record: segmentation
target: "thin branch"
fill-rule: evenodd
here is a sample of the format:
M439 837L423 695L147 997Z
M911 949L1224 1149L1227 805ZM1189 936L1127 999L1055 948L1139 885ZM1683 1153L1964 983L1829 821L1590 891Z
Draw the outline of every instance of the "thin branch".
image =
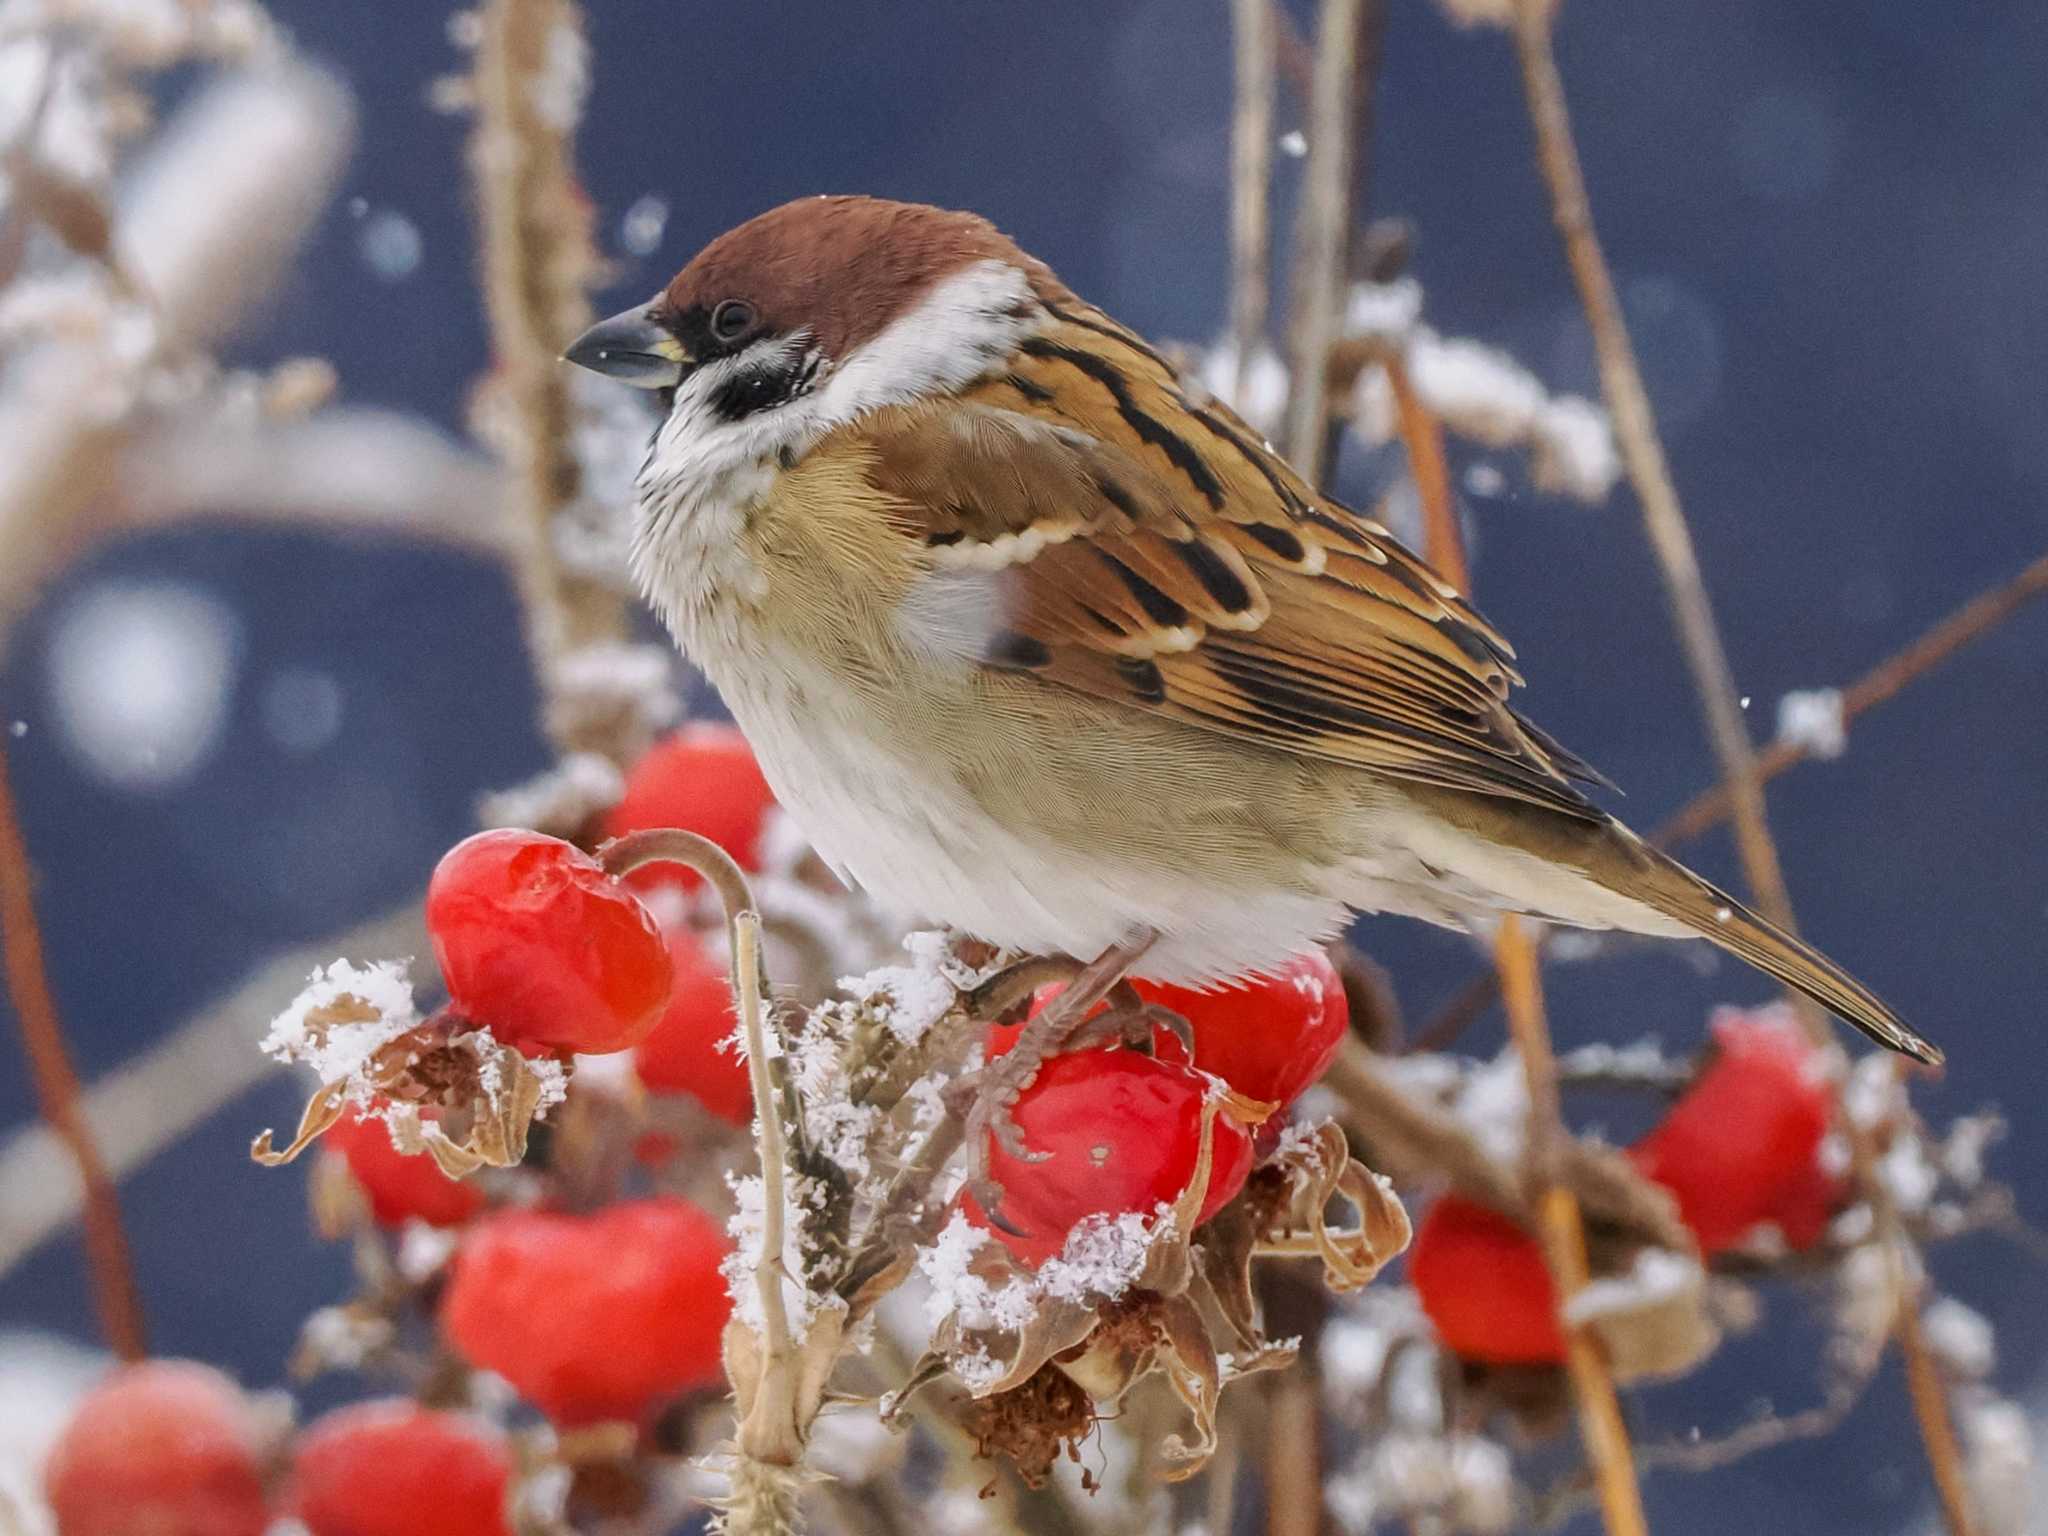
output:
M1891 699L2048 592L2048 556L2041 557L2009 579L1971 599L1841 690L1843 720L1848 723ZM1418 1032L1411 1049L1422 1052L1445 1049L1499 997L1497 972L1489 968L1475 972ZM1729 814L1730 802L1724 786L1716 785L1695 796L1655 829L1649 841L1667 848L1683 845L1714 828ZM1804 744L1782 739L1771 744L1758 758L1759 773L1768 781L1814 756Z
M1270 1379L1267 1398L1268 1420L1265 1429L1266 1536L1316 1536L1324 1529L1318 1385L1314 1375L1303 1363Z
M1721 774L1731 793L1738 849L1752 898L1762 915L1789 928L1792 910L1775 847L1768 831L1761 777L1691 537L1671 476L1611 275L1599 244L1553 51L1549 0L1516 0L1514 31L1542 175L1549 189L1554 217L1587 319L1619 451L1636 495L1667 590Z
M1550 191L1554 216L1591 331L1617 444L1644 514L1728 793L1738 846L1753 899L1766 918L1791 931L1795 919L1766 817L1762 778L1684 516L1670 475L1617 296L1597 238L1552 44L1551 7L1546 0L1516 0L1513 29L1542 173ZM1908 1243L1878 1169L1868 1130L1844 1113L1838 1117L1850 1146L1857 1187L1871 1203L1879 1242L1901 1286L1893 1326L1905 1361L1912 1399L1951 1536L1967 1536L1974 1529L1953 1423L1918 1321L1915 1287L1907 1284ZM1824 1044L1830 1033L1817 1008L1801 1008L1809 1032ZM1503 971L1512 1028L1516 1012L1515 979Z
M2005 582L1977 595L1841 691L1841 710L1845 724L1892 698L2038 598L2048 595L2048 555L2041 556ZM1653 840L1667 846L1685 843L1719 824L1729 813L1730 801L1725 787L1717 785L1694 797L1657 828ZM1780 738L1765 748L1758 758L1758 772L1766 782L1813 756L1811 748L1800 741Z
M123 1360L139 1360L147 1354L143 1314L115 1187L82 1106L80 1085L70 1057L45 966L34 902L34 875L9 788L6 753L0 748L0 936L8 995L13 1001L43 1118L70 1151L85 1192L85 1245L100 1327L110 1349Z
M755 1113L755 1141L763 1179L764 1209L760 1248L755 1261L755 1277L763 1318L763 1389L755 1411L741 1427L741 1454L786 1465L802 1448L794 1401L796 1352L783 1296L785 1227L787 1208L787 1162L780 1100L771 1078L762 989L758 915L749 908L734 913L733 975L748 1057L750 1083Z
M1440 574L1463 592L1470 592L1471 577L1450 485L1443 430L1436 416L1423 404L1414 387L1399 347L1388 347L1379 359L1395 400L1400 431L1423 513L1426 554Z
M356 928L298 947L255 968L231 990L175 1024L164 1037L93 1083L84 1096L84 1112L113 1177L123 1178L141 1168L221 1108L283 1069L250 1046L278 1010L278 1001L302 986L310 972L341 954L424 954L427 946L418 896ZM60 1143L48 1128L32 1125L0 1144L0 1275L4 1275L79 1215L85 1194Z
M1562 1123L1555 1062L1544 1014L1536 949L1521 919L1505 916L1495 943L1512 1038L1522 1061L1529 1099L1526 1170L1533 1189L1544 1251L1558 1293L1567 1346L1567 1365L1583 1439L1608 1536L1647 1536L1647 1526L1636 1481L1630 1443L1602 1348L1589 1327L1570 1322L1570 1302L1590 1281L1583 1225L1577 1202L1564 1176L1564 1145L1568 1138Z
M1232 131L1231 253L1232 257L1231 330L1237 368L1234 401L1242 408L1248 397L1249 372L1254 355L1265 345L1270 306L1270 203L1274 126L1277 26L1273 0L1232 0L1235 59L1235 100Z
M1349 245L1354 222L1356 115L1369 30L1381 0L1323 0L1319 16L1308 115L1308 151L1295 248L1289 351L1292 383L1282 437L1287 456L1306 479L1319 484L1326 478L1328 395L1326 359L1339 334Z
M208 344L272 291L319 215L352 139L351 106L343 88L326 73L294 66L236 76L205 88L177 115L123 191L116 211L115 238L123 268L148 297L147 315L110 315L100 335L31 348L9 361L8 388L0 398L0 548L7 552L0 587L0 654L9 628L69 553L79 512L103 499L127 431L145 413L111 408L109 402L136 401L149 368ZM114 321L144 321L151 344L139 357L123 349L129 331Z
M603 583L562 569L553 542L556 516L579 496L583 473L571 447L572 403L561 353L592 317L584 292L597 276L586 201L576 191L571 154L572 127L555 96L562 49L582 47L580 10L569 0L489 0L482 7L473 86L477 118L469 152L480 214L485 306L507 408L496 445L515 475L521 596L534 663L543 687L563 651L624 634L625 608L617 593ZM599 744L561 740L564 751Z

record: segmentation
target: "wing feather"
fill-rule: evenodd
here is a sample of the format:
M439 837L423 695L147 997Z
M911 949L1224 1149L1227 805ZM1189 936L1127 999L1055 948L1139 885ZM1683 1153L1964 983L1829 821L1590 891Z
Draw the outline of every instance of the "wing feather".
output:
M992 581L1001 613L1000 643L982 662L1260 744L1424 783L1533 802L1588 820L1599 815L1572 783L1593 770L1521 718L1505 702L1520 679L1509 642L1381 524L1319 495L1224 405L1191 402L1163 361L1109 318L1063 295L1011 371L942 406L892 407L858 423L871 483L899 527L924 547L928 582Z

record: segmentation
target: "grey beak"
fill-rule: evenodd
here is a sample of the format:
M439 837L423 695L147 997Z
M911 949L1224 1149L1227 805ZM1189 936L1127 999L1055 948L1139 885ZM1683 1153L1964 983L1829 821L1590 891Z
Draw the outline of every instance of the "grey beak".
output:
M564 360L636 387L651 389L670 388L678 385L693 361L671 333L648 318L642 308L615 315L592 326L573 342L564 354Z

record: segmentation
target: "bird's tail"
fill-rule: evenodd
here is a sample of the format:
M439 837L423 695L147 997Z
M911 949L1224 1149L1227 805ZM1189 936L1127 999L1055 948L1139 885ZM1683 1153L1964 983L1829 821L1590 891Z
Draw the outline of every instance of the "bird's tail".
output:
M1929 1064L1941 1063L1943 1052L1905 1024L1888 1005L1828 957L1777 927L1609 818L1566 816L1463 793L1411 792L1430 814L1409 827L1410 848L1431 868L1457 874L1504 905L1548 920L1584 926L1666 934L1695 933L1847 1020L1878 1043Z
M1643 903L1846 1020L1878 1043L1933 1066L1943 1062L1943 1052L1904 1023L1886 1003L1829 957L1769 922L1738 901L1616 824L1584 868L1596 882Z

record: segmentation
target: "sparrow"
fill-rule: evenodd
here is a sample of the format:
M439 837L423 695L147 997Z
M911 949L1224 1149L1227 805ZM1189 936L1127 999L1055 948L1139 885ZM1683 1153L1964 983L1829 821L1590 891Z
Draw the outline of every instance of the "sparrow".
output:
M647 599L723 696L781 803L836 872L876 897L1012 951L1083 961L1095 996L1126 974L1197 985L1257 972L1339 932L1353 913L1393 912L1468 930L1508 912L1579 927L1707 939L1897 1050L1932 1064L1941 1054L1844 969L1649 845L1587 797L1599 774L1514 709L1515 650L1458 590L1387 530L1311 486L1229 407L1186 384L1163 356L977 215L868 197L800 199L714 239L652 301L597 324L570 346L567 360L658 394L666 410L639 471L632 568Z

